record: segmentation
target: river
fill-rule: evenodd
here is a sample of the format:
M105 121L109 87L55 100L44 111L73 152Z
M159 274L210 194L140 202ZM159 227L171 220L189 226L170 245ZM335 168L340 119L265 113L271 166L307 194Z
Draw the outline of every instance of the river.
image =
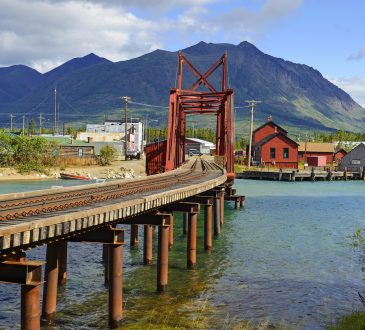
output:
M186 270L186 242L182 234L181 217L175 217L175 244L169 255L169 291L164 294L156 294L156 245L154 245L154 265L142 266L143 237L140 229L140 247L133 251L126 245L124 255L124 329L154 329L159 328L196 329L230 329L249 320L256 325L265 322L271 325L283 324L291 328L306 329L324 329L339 317L364 308L358 297L358 291L365 295L365 255L362 250L353 248L349 237L358 228L365 227L365 183L359 181L337 182L300 182L296 183L236 180L237 193L246 195L246 203L244 208L235 211L232 204L226 203L224 227L219 238L213 241L213 252L209 255L203 251L203 216L199 218L197 269L192 271ZM57 324L53 329L105 329L107 325L107 291L103 284L102 248L99 244L70 243L67 288L59 290ZM16 285L0 285L0 329L12 328L20 324L20 287ZM38 183L30 183L20 188L18 183L5 187L1 182L0 193L30 189ZM44 260L45 247L32 249L28 254L29 258Z

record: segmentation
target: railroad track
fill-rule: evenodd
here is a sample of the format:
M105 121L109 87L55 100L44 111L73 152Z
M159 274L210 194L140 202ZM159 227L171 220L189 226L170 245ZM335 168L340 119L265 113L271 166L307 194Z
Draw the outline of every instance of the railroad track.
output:
M21 197L0 201L0 221L10 220L38 215L102 202L123 197L134 194L167 188L179 184L191 181L206 175L209 170L222 170L219 166L201 159L197 159L189 169L178 174L154 177L151 177L144 180L103 184L102 186L87 188L76 190L68 189L67 191L47 193L43 192L38 195L34 195L27 197Z

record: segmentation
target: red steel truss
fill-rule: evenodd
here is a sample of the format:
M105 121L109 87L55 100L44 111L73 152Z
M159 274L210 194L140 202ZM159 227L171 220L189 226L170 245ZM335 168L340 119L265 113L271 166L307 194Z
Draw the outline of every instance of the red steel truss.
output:
M214 115L217 117L216 136L216 154L219 161L226 169L230 179L234 179L234 132L233 89L227 89L227 52L203 74L202 74L188 61L180 50L178 57L178 87L170 90L170 96L168 116L168 127L167 142L166 163L165 167L167 171L175 169L180 166L185 162L185 141L186 119L187 115ZM189 69L197 79L195 83L188 89L182 89L183 81L183 64ZM217 91L207 79L221 66L222 68L221 90ZM200 92L195 90L203 84L209 91L207 92Z

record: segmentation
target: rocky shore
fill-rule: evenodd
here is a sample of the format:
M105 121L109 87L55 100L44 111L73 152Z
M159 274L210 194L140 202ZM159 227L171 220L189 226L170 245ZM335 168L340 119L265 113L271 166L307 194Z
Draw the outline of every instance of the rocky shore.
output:
M63 169L56 168L52 168L47 171L47 174L39 173L22 174L17 172L17 170L12 168L0 168L0 181L31 180L39 180L60 178L60 173L72 174L86 176L92 179L126 179L145 176L145 169L144 160L133 160L131 161L118 161L109 166L95 166L75 167L61 168Z

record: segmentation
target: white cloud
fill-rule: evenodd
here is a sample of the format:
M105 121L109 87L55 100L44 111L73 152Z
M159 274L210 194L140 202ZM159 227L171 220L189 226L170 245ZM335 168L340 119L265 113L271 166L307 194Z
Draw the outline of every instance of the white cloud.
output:
M123 8L104 7L99 4L76 2L68 2L50 3L43 1L37 1L28 2L24 0L0 0L0 53L0 62L3 66L18 63L31 65L44 70L52 67L71 58L93 52L99 55L115 61L134 57L158 48L162 46L159 32L164 30L165 21L155 22L137 17Z
M245 40L255 40L255 36L276 22L281 20L299 8L304 0L266 0L258 12L247 11L237 0L238 8L223 10L221 6L213 7L219 2L223 3L228 0L83 0L0 0L0 67L19 63L29 65L44 72L72 58L83 56L92 52L114 61L129 59L168 45L178 48L183 48L199 41L236 43Z
M365 108L365 77L343 77L339 78L331 77L325 77L331 82L345 91L358 103L364 108Z

